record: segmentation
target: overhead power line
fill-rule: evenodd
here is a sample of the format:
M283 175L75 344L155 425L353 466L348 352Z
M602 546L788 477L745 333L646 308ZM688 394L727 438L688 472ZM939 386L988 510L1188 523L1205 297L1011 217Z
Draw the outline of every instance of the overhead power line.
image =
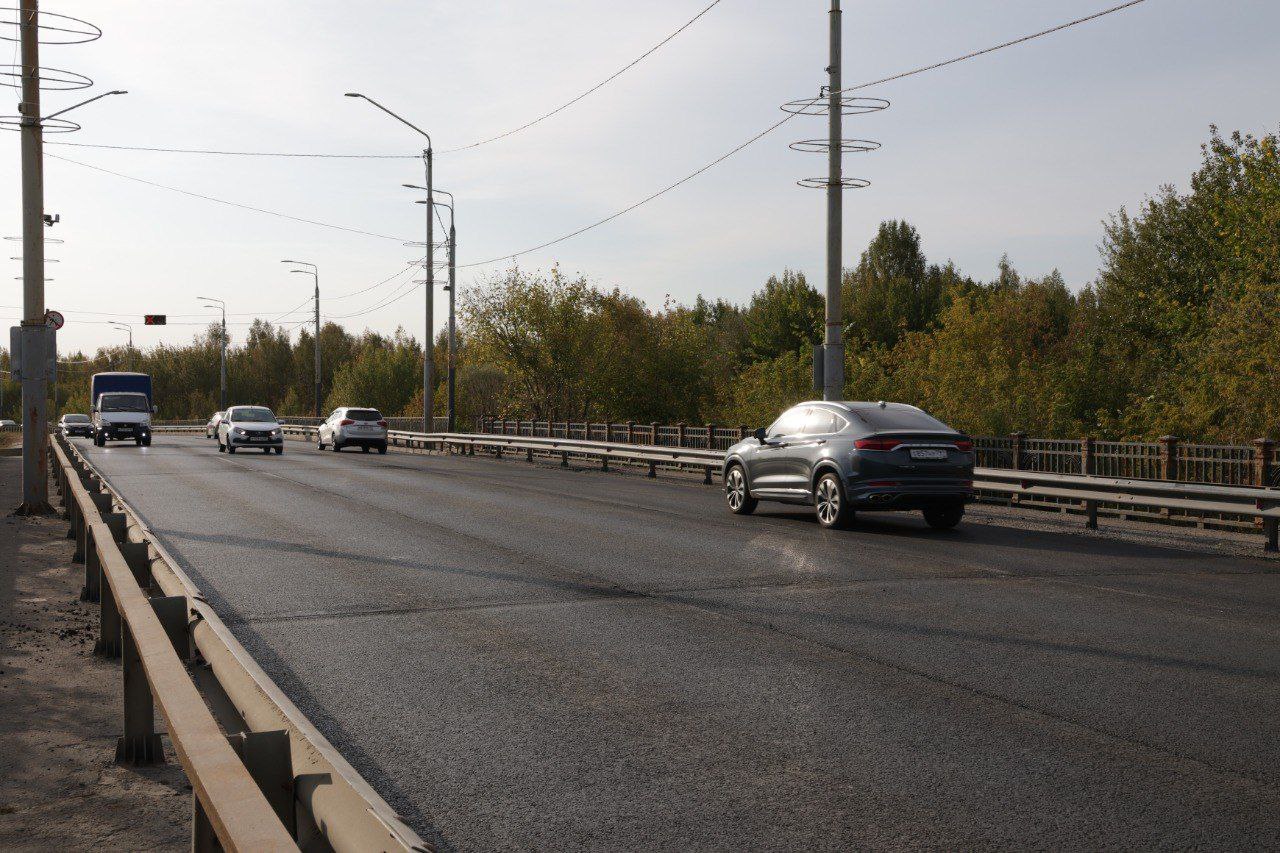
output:
M501 255L487 260L457 265L458 269L491 265L538 251L568 240L599 227L663 196L727 160L797 117L801 113L788 113L786 116L690 174L625 208L569 233L521 251ZM1146 2L1146 0L1127 0L1129 1L1031 34L935 63L874 80L841 88L840 93L855 91L935 70L1065 30ZM815 103L826 98L814 97Z
M524 124L491 137L454 148L444 149L441 153L450 153L473 149L511 136L530 128L576 104L615 80L670 42L711 11L722 0L714 0L680 27L648 50L611 75L570 100Z
M693 17L652 47L611 75L564 103L524 124L491 137L456 147L442 150L436 153L452 153L473 149L511 136L528 129L554 116L595 93L639 64L678 36L707 14L723 0L714 0ZM421 154L362 154L246 151L192 148L178 148L49 141L47 145L116 150L249 157L336 159L419 159Z
M162 184L56 155L46 153L46 157L137 183L222 205L293 221L370 237L406 242L404 238L308 219L219 198Z
M486 260L455 265L459 268L486 266L523 256L561 243L604 225L665 195L722 163L794 119L798 113L789 114L693 172L632 204L603 218L563 235L523 250L505 253ZM1097 12L1023 36L941 61L877 79L842 88L841 93L854 91L936 70L1047 36L1139 5L1147 0L1128 0ZM250 206L160 184L54 155L48 154L52 158L139 183L216 203L295 221L372 237L405 241L400 238L312 220ZM699 17L714 7L714 3L700 12ZM697 20L695 16L685 27ZM346 316L358 316L364 312Z

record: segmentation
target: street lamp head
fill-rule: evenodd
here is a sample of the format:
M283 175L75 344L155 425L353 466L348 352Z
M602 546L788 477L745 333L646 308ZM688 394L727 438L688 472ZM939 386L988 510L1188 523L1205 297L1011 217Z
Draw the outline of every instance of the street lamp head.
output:
M363 94L354 92L343 93L345 97L354 98L362 98L366 97Z
M106 94L113 95L121 95L128 94L128 90L114 90Z

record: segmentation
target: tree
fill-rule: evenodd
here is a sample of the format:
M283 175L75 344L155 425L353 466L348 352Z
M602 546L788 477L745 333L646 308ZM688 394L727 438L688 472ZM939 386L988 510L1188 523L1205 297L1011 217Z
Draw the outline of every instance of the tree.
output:
M766 281L764 289L753 296L745 315L748 355L753 360L769 359L821 342L825 300L805 279L804 274L786 270L781 279L773 275Z
M844 276L844 319L851 341L892 346L904 333L927 329L933 324L944 303L948 281L942 269L928 267L917 230L907 222L894 220L881 223L876 235L862 255L858 266Z

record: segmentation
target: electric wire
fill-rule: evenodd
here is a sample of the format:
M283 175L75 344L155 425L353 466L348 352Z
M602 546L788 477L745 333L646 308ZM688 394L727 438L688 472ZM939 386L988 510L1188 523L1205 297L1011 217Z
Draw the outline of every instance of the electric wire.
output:
M606 224L663 196L722 163L741 151L793 120L800 113L788 113L787 115L747 140L688 175L625 208L569 233L521 251L503 254L483 261L457 264L457 269L491 265L545 249L578 236ZM1139 5L1147 0L1127 0L1127 1L1092 14L999 44L928 65L902 72L886 77L842 88L837 94L858 90L920 74L992 53L999 50L1024 43ZM825 97L814 97L813 104L825 99Z
M304 218L223 199L166 185L52 154L46 153L46 157L141 184L183 195L208 201L226 206L272 216L305 224L313 225L354 234L401 242L405 242L404 238Z
M616 72L565 103L538 117L524 124L488 138L453 148L445 149L439 153L453 153L473 149L511 136L533 127L545 120L554 116L584 99L620 77L681 34L717 6L723 0L714 0L680 27L648 50Z
M55 145L82 148L132 151L252 157L308 158L321 159L369 159L378 160L421 159L421 154L358 154L248 151L158 147L52 141L46 141L44 145Z

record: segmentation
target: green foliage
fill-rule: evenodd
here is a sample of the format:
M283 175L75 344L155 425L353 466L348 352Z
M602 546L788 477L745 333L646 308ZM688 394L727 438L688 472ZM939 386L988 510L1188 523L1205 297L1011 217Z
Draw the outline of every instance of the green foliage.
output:
M1056 271L1041 278L1024 276L1003 256L991 281L967 278L950 263L929 263L918 231L906 221L886 221L843 279L847 398L899 400L919 404L961 429L988 435L1020 430L1044 436L1147 438L1170 432L1190 438L1239 442L1280 431L1280 396L1275 391L1280 339L1280 149L1277 136L1221 135L1214 129L1186 192L1165 185L1133 212L1121 210L1104 224L1100 277L1074 294ZM457 393L459 423L464 426L480 415L763 425L788 405L811 397L811 347L823 334L824 299L801 273L788 270L765 281L745 307L699 297L688 307L669 302L655 309L618 291L599 288L554 268L545 276L513 269L467 291L461 306ZM320 332L325 406L375 405L388 414L421 415L421 345L406 334L354 336L329 323ZM215 325L186 346L163 346L142 354L119 347L100 349L89 364L65 367L58 387L62 411L87 408L87 376L100 369L137 369L154 376L162 418L203 418L217 406L219 331ZM285 413L308 414L313 406L313 331L305 327L295 342L280 328L258 322L244 344L228 349L230 403L263 403ZM437 414L445 413L445 339L436 340L434 397ZM4 395L0 416L16 417L19 387L0 374Z

